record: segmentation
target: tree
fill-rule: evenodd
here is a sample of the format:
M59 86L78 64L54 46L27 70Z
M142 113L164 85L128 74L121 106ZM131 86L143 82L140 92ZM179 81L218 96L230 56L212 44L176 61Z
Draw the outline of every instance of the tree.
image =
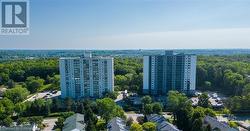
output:
M229 121L228 123L230 127L235 128L239 127L238 126L237 123L233 121Z
M118 94L118 92L110 92L106 91L104 94L104 97L106 97L110 98L114 100L117 98Z
M11 127L9 126L13 125L13 120L9 117L5 118L3 121L3 125L7 127Z
M118 117L125 118L124 112L121 107L120 107L117 105L116 104L112 99L108 98L104 98L102 99L98 99L96 100L98 107L98 114L107 122L112 118L117 116Z
M198 60L197 69L197 76L199 76L195 78L197 78L197 87L202 87L203 86L203 82L206 80L207 74L207 70L203 68L205 67L202 66L203 63L199 63L199 62Z
M0 120L2 120L13 114L14 110L14 105L12 101L7 98L3 98L5 99L0 100Z
M205 108L204 112L206 116L207 115L213 117L217 116L216 115L215 111L209 108Z
M174 119L174 123L176 124L178 128L184 131L189 131L191 126L190 125L190 120L192 116L192 112L193 110L191 102L188 99L183 93L179 93L178 91L169 91L168 93L167 100L168 104L167 106L169 110L173 112Z
M127 83L126 84L127 80L127 77L122 75L116 75L115 78L115 85L126 85Z
M63 117L59 117L55 123L55 128L54 126L55 130L57 128L59 128L61 131L64 125L63 122L64 124L65 119Z
M43 117L41 116L31 116L33 117L29 117L29 121L33 124L37 124L40 129L42 126Z
M231 110L229 111L236 112L248 112L250 109L250 94L245 95L247 96L235 96L228 99L227 99L226 103L226 107L229 109Z
M196 119L203 118L205 116L204 109L205 108L200 107L196 107L193 111L192 118L193 123Z
M209 124L205 127L204 131L212 131L212 129L210 124Z
M19 103L15 104L15 109L14 109L18 116L19 116L25 113L28 107L27 108L27 103Z
M143 97L142 98L141 100L143 105L150 104L151 104L152 100L153 99L149 96L147 95Z
M210 89L212 84L211 83L210 81L205 81L204 85L206 89Z
M224 82L225 86L229 87L230 88L229 92L230 90L230 94L238 95L241 94L241 90L243 86L244 82L244 79L242 75L241 74L232 72L232 70L229 70L229 69L225 71L224 80L225 80Z
M15 103L21 102L26 99L29 94L29 91L25 88L20 87L16 87L11 89L10 89L5 92L4 95L5 97L11 100Z
M249 60L248 56L241 56L236 55L232 56L200 56L198 57L197 66L197 85L198 89L203 90L215 90L227 95L240 95L242 91L243 86L247 83L249 83L249 80L244 78L246 74L249 74L250 67ZM210 81L212 87L216 87L214 88L210 88L209 84L205 81Z
M86 131L96 131L95 123L93 121L89 121L87 124L86 129Z
M206 115L208 115L214 117L216 116L215 112L211 109L209 108L197 107L193 110L192 121L191 119L192 126L191 131L195 131L199 130L210 131L211 127L207 126L208 127L203 127L203 120Z
M248 83L248 84L244 86L242 93L242 95L246 96L247 95L250 93L250 83Z
M65 99L65 103L67 111L71 111L72 110L72 106L74 102L70 97L68 97Z
M38 116L39 115L47 116L50 112L50 109L52 104L52 100L50 99L44 100L46 99L36 99L35 101L31 102L24 102L28 105L25 113L29 116L34 115Z
M222 110L222 114L230 115L231 113L229 109L225 108Z
M171 111L172 111L174 115L174 120L176 117L176 112L186 105L186 104L190 104L192 103L188 102L188 98L184 95L186 94L180 93L177 91L170 91L168 92L167 101L167 108Z
M106 124L105 120L101 119L98 119L97 123L96 124L96 129L99 131L107 129L106 128Z
M59 90L60 88L60 76L59 75L55 75L49 80L51 80L51 84L50 89L53 90Z
M1 74L0 72L0 84L5 84L9 79L9 78L8 74L2 72Z
M162 106L159 102L155 102L154 104L153 102L153 113L160 114L162 111Z
M47 116L50 114L51 110L50 111L51 107L52 101L53 100L50 99L46 100L45 105L45 111L44 112L46 113L43 113Z
M145 117L143 116L138 116L137 119L136 119L139 124L143 124L145 119Z
M39 77L38 77L31 76L27 78L26 81L27 89L32 93L38 92L36 91L43 86L44 80Z
M131 117L129 117L126 121L126 126L130 126L129 127L131 126L133 122L133 118Z
M167 105L170 110L173 111L177 110L178 108L183 106L188 100L188 98L184 95L186 94L180 93L177 91L169 91L167 97L167 104L169 105Z
M202 131L203 130L202 125L202 119L200 118L197 119L196 118L192 124L192 128L191 131Z
M174 122L177 126L180 129L184 131L190 131L191 126L192 128L191 122L192 114L193 110L191 105L187 104L189 105L186 105L183 107L177 110L176 113L173 114L176 114L176 120L174 120Z
M15 82L14 81L10 79L7 83L8 88L11 89L9 88L14 88L15 86Z
M136 123L133 123L130 128L130 131L143 131L143 129L141 125Z
M211 107L211 102L210 104L209 98L207 93L202 93L198 98L198 106L200 106L206 108Z
M17 124L20 125L24 125L29 123L28 119L25 117L19 117L17 121Z
M144 113L147 115L152 113L153 112L153 108L152 104L146 104L144 107Z
M142 126L145 131L156 131L156 124L152 122L147 122L142 125Z
M98 120L96 116L88 105L86 105L85 109L84 120L87 125L86 129L87 131L91 131L94 130L92 131L96 130L95 126Z

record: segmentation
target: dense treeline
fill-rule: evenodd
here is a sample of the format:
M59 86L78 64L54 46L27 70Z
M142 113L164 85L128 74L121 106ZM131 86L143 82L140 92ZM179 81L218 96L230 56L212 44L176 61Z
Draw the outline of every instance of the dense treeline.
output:
M197 70L197 88L201 90L209 90L220 91L227 95L240 95L244 86L245 85L250 82L247 78L250 73L250 56L200 56L198 57Z
M114 63L115 73L115 90L127 90L139 93L141 92L143 81L143 67L142 63L143 59L139 58L116 58Z
M16 82L23 82L25 81L27 77L33 76L37 76L43 79L46 79L48 75L49 76L53 76L55 74L59 74L58 61L57 59L37 59L33 60L25 60L11 61L0 63L0 84L8 84L6 83L10 80L12 80Z
M233 56L198 56L197 67L197 89L207 91L205 90L218 91L229 96L235 96L228 100L227 105L228 108L235 111L249 111L248 103L250 100L249 94L249 90L250 60L250 55L235 55ZM0 64L0 85L5 85L10 89L15 88L5 93L5 97L16 103L23 101L30 93L38 92L44 90L59 89L59 75L58 59L35 59L31 60L22 60L2 62ZM126 89L133 92L141 93L142 86L143 82L143 59L135 57L133 58L119 58L114 58L115 80L115 91L124 90ZM21 85L21 86L16 87L16 84ZM26 90L21 88L26 88ZM233 104L237 103L238 105Z
M235 56L202 56L198 57L197 72L197 85L198 89L203 90L207 90L218 91L223 94L230 96L228 100L225 101L226 107L230 109L233 112L250 112L250 60L250 56L249 55L239 56L241 55Z
M198 56L197 65L197 76L196 74L197 82L196 80L197 89L201 90L205 90L218 91L223 93L223 94L232 96L237 95L241 95L244 86L249 83L250 67L250 55L235 55L233 56ZM116 58L115 61L115 80L116 90L122 90L126 89L132 91L140 93L141 91L143 79L143 59L139 58Z
M243 113L249 113L250 111L250 83L246 85L245 85L243 89L242 94L239 96L234 96L230 98L226 101L226 105L232 112Z
M201 90L216 90L221 91L229 95L240 95L244 86L249 82L247 77L250 73L250 56L246 55L242 56L238 56L198 56L197 69L197 88ZM33 60L25 60L4 62L0 63L0 85L4 84L9 86L13 86L11 81L18 82L25 82L29 76L33 76L36 78L29 78L29 80L34 79L38 80L41 84L41 79L46 80L42 83L49 81L48 76L52 77L57 74L59 74L58 61L57 59L35 59ZM115 82L116 90L122 90L126 89L138 92L142 88L143 74L143 58L115 58L114 64L115 72Z

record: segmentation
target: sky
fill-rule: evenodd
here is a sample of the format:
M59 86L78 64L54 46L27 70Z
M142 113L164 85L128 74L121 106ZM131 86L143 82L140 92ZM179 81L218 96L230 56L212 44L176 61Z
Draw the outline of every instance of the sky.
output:
M30 34L26 36L0 36L0 48L3 49L192 49L221 48L225 49L234 48L250 48L250 0L30 0Z

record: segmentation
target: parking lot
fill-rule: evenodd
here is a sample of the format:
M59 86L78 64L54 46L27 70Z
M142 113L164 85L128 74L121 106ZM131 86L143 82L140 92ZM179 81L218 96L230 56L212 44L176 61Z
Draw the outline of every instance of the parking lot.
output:
M207 92L208 94L209 100L212 106L213 107L217 108L221 108L225 105L223 105L223 100L227 99L224 95L216 93L217 92ZM199 101L198 97L193 97L191 98L192 104L193 106L197 106L198 105L198 101ZM199 95L201 94L200 92Z

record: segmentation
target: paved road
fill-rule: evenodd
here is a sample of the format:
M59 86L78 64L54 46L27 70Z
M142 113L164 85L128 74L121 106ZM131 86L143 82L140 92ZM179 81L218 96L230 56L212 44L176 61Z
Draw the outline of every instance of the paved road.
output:
M120 90L118 93L117 99L116 97L115 102L121 101L123 99L123 95Z
M122 95L121 91L119 91L118 94L117 98L113 101L115 101L117 105L122 106L123 94Z
M44 98L51 98L56 97L61 95L61 91L58 91L54 94L49 91L45 91L45 92L38 93L34 95L26 100L24 101L33 101L37 99Z
M45 125L46 125L44 129L41 131L52 131L54 126L55 126L55 122L57 121L57 118L45 118L42 123Z

